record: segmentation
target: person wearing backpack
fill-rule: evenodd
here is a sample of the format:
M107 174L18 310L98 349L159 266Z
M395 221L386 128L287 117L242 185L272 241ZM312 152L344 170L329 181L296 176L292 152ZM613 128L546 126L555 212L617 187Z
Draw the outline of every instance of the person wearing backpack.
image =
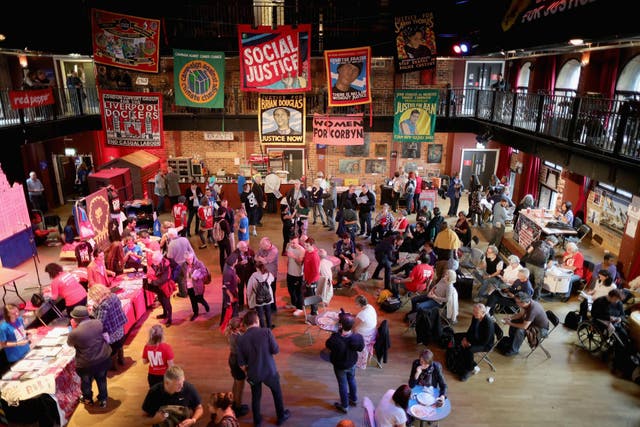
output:
M274 276L268 271L266 265L261 261L256 261L256 270L249 279L248 284L247 295L248 305L250 309L255 309L259 318L260 327L264 327L273 328L274 326L271 322L271 305L274 300L271 285L275 280Z
M181 287L186 288L190 300L193 314L189 321L193 321L199 316L198 304L202 304L206 312L210 312L210 306L204 298L205 285L204 280L208 273L206 266L201 261L196 258L194 252L186 254L185 261L181 266L180 271L179 282L183 283Z
M271 312L277 312L276 299L276 285L275 281L278 276L278 268L279 250L271 241L268 237L263 237L260 241L259 248L256 252L255 257L256 262L260 261L264 264L266 268L272 275L274 279L271 283L273 301L271 305Z

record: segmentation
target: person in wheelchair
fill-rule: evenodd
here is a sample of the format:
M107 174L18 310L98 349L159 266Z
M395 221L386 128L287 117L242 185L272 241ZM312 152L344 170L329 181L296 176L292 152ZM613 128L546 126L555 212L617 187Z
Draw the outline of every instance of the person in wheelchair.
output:
M591 306L594 300L607 295L612 289L616 289L615 285L613 284L609 270L605 269L601 269L597 272L595 283L593 288L581 292L581 297L585 298L581 302L579 312L582 319L586 319Z
M626 336L626 332L623 321L625 317L624 308L622 301L623 296L619 289L613 289L605 296L600 297L593 301L591 312L591 317L597 327L604 326L610 334L614 332L622 336Z
M505 317L502 321L509 326L509 336L504 338L500 343L499 348L505 356L514 356L518 354L525 337L530 338L529 341L533 340L537 341L540 337L544 337L548 334L549 328L549 320L542 305L536 301L532 300L531 294L525 292L521 292L516 295L515 299L520 311L512 317Z
M525 268L521 268L518 272L518 279L510 286L503 289L498 289L489 295L487 303L491 314L492 316L498 307L502 310L508 310L512 307L515 311L518 302L515 300L515 296L522 292L525 293L531 297L533 294L533 288L529 279L530 274L529 270Z

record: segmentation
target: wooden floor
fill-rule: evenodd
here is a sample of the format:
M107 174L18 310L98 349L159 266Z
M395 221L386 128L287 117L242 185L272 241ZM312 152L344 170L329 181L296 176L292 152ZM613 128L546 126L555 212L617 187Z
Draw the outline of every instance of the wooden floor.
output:
M576 346L576 333L560 325L544 343L553 356L548 360L540 349L527 360L528 345L524 342L521 355L509 358L496 354L492 357L498 372L491 372L487 364L481 364L481 372L464 383L446 372L453 412L440 425L496 426L640 426L640 386L612 375L604 362ZM274 318L276 327L273 331L280 347L276 362L280 372L285 404L293 415L285 425L331 427L346 416L362 426L363 407L352 408L347 416L333 409L333 402L338 400L337 385L331 365L320 358L319 354L328 335L322 331L310 346L302 318L291 316L291 310L282 308ZM187 380L194 384L205 402L211 392L231 390L232 381L227 364L228 345L218 328L221 296L217 248L210 247L195 253L211 268L214 278L205 295L213 310L190 323L191 310L187 299L173 298L174 325L166 330L166 339L174 347L176 364L185 368ZM106 411L79 406L68 424L73 427L144 426L141 405L147 391L147 366L141 363L140 355L150 327L156 323L157 307L131 331L125 347L126 366L118 372L110 374L108 382L109 399ZM407 382L411 363L425 347L416 341L414 331L407 331L402 318L410 306L406 305L401 311L391 314L379 312L379 320L388 319L390 323L391 347L388 362L380 369L374 366L357 372L359 402L367 395L376 405L384 392ZM361 291L372 303L383 282L370 281L358 289L336 293L329 308L355 311L354 296ZM281 244L281 223L278 215L266 215L257 237L251 236L251 246L255 249L261 236L270 236L279 248ZM317 239L318 246L330 250L337 236L320 225L309 225L309 235ZM275 425L276 418L270 392L264 387L262 409L265 425ZM283 307L288 301L285 280L286 258L281 256L279 266L278 304ZM462 300L456 331L465 331L470 323L472 301ZM569 303L545 302L545 308L554 310L560 319L578 304L575 296ZM433 344L437 360L444 364L444 352ZM252 425L250 414L241 419L243 427ZM250 391L247 385L243 401L250 405ZM205 426L210 418L207 412L197 425ZM194 236L192 243L196 249L200 242ZM373 261L372 249L366 246ZM488 376L496 380L488 383Z

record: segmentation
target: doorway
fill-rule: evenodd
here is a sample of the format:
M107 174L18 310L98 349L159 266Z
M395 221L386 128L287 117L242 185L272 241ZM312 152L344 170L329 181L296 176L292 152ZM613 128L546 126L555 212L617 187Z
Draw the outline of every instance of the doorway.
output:
M287 179L291 180L295 179L300 180L302 176L304 176L305 171L304 164L304 149L300 148L291 149L275 148L267 148L267 154L270 159L270 165L274 171L280 170L280 169L288 172Z
M53 154L53 162L54 172L59 203L63 205L68 201L82 197L79 186L76 183L77 169L80 164L84 162L90 172L93 167L93 159L91 154L84 154L72 156Z
M460 170L460 177L463 183L467 188L472 175L477 175L481 185L487 189L491 176L495 174L497 169L497 162L499 149L463 149Z

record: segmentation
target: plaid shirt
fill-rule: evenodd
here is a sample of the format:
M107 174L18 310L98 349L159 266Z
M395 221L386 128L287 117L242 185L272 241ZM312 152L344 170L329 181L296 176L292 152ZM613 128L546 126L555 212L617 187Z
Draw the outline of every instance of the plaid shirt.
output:
M124 337L124 326L127 322L127 318L122 308L121 300L115 294L111 294L98 305L94 306L93 313L94 317L102 321L103 325L103 331L109 333L109 343L111 344L119 340Z

